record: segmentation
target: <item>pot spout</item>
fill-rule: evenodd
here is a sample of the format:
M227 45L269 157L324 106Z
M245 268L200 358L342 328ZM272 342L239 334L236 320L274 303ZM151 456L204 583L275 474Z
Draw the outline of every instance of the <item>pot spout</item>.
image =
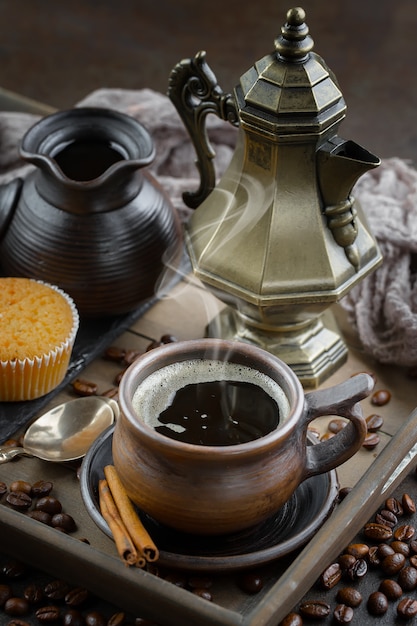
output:
M317 163L320 187L325 206L335 205L347 199L353 187L359 178L367 171L380 165L380 159L361 146L350 140L345 140L335 137L323 145L317 152Z

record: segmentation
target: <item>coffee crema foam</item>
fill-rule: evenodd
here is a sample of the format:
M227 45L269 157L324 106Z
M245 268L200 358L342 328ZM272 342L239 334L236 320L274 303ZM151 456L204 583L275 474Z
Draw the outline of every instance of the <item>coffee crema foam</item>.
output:
M289 402L280 385L267 375L251 367L231 362L212 359L196 359L187 361L179 362L168 365L152 373L144 380L140 384L133 396L132 402L135 413L150 427L156 428L162 425L167 426L159 420L159 415L170 406L177 391L190 384L228 380L256 384L275 400L278 405L281 417L280 424L282 424L289 413ZM178 432L181 427L176 424L169 424L169 427Z

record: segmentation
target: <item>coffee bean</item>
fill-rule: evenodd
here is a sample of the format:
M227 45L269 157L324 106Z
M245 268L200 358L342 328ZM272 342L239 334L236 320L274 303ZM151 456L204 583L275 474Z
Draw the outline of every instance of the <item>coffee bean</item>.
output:
M352 555L356 558L364 558L368 555L369 551L369 546L366 544L360 543L357 543L353 544L349 544L346 549L345 552Z
M333 617L336 624L347 624L351 622L353 618L354 613L352 608L343 604L338 604L335 608L333 613Z
M357 559L353 555L345 553L338 558L338 561L341 567L342 571L342 572L346 572L349 568L353 566Z
M84 626L85 622L84 623L84 618L82 614L79 610L75 609L68 609L63 615L63 626Z
M413 540L415 539L411 540L409 544L410 548L410 551L415 554L417 554L417 540Z
M408 544L406 542L398 540L393 540L390 545L393 548L395 552L399 552L405 556L406 557L408 557L410 553L410 548Z
M410 563L412 566L417 568L417 555L411 555L409 559Z
M398 582L392 579L386 579L381 582L379 586L379 590L390 600L395 600L399 599L402 595L403 591L401 587Z
M119 391L118 387L112 387L101 393L102 396L113 399L117 401L118 401L119 395Z
M383 417L377 414L370 414L366 419L367 428L368 432L375 432L379 430L383 425Z
M380 556L378 552L378 546L371 546L368 553L368 561L370 565L377 566L379 565L381 560Z
M375 405L376 406L383 406L387 404L390 400L391 398L391 394L388 390L384 389L381 389L374 392L371 397L371 404Z
M59 500L52 496L48 495L48 496L43 497L38 500L35 505L35 509L48 513L52 516L62 511L62 506Z
M398 575L398 582L401 587L404 591L409 591L413 590L417 588L417 569L411 566L406 566L401 569Z
M381 523L392 528L397 525L398 521L398 519L396 515L390 511L385 509L383 509L378 513L376 514L375 519L378 523Z
M388 609L388 599L381 591L376 591L371 593L368 599L367 604L367 608L369 612L373 615L378 616L385 614Z
M407 525L402 525L396 528L393 534L393 535L396 540L403 541L409 541L414 537L415 533L415 529L413 526L409 525L405 524Z
M142 352L135 350L128 350L126 352L122 362L123 362L123 364L128 366L130 365L139 358L142 354Z
M107 626L123 626L125 623L125 613L121 612L119 612L114 614L109 618L107 622Z
M32 487L30 483L26 481L22 480L15 480L10 484L9 488L11 492L22 492L28 495L30 495L32 490Z
M336 434L346 427L347 423L349 423L342 419L333 418L335 419L330 420L328 424L328 428L330 432Z
M342 569L339 563L333 563L323 572L320 578L321 584L323 588L328 590L336 586L341 579L342 575Z
M106 626L106 620L102 613L98 611L90 611L84 616L86 626Z
M362 596L359 590L353 587L343 587L338 590L336 597L336 600L340 603L348 606L354 608L358 607L362 601Z
M401 503L394 497L389 497L385 502L385 508L393 513L398 517L401 517L403 514L403 508Z
M264 581L262 577L258 574L253 572L248 572L250 573L245 573L238 578L238 584L241 590L248 594L252 595L258 593L262 589L264 585Z
M377 548L378 555L380 559L384 559L387 556L393 555L395 552L394 548L390 545L389 544L381 543Z
M381 562L381 569L386 575L391 576L396 574L405 566L406 558L400 553L396 553L386 556Z
M43 497L48 496L51 492L53 488L53 483L49 481L41 480L36 482L32 485L31 492L32 497L40 498Z
M365 559L357 559L351 567L350 566L346 572L349 579L353 581L361 578L367 574L368 568L367 563Z
M330 605L324 601L320 600L309 600L301 603L299 607L300 613L305 616L312 619L321 619L327 617L330 613Z
M29 622L25 621L27 620L22 620L18 618L12 618L7 624L7 626L30 626Z
M80 396L89 396L96 395L98 390L98 386L94 383L85 379L77 378L72 383L72 387L75 393Z
M0 482L0 498L2 498L8 491L7 484L1 481Z
M397 607L397 615L403 619L411 619L417 615L417 600L408 597L404 597L399 603Z
M380 442L380 438L378 434L374 432L368 432L366 435L364 440L362 444L362 447L369 450L373 450L376 446L378 446Z
M414 501L409 495L405 493L402 497L402 502L403 510L405 515L411 515L415 514L417 509L416 505Z
M65 596L65 603L70 606L75 607L79 606L85 603L89 597L89 593L87 589L81 587L77 587L70 590Z
M43 588L38 585L33 583L24 588L23 595L24 597L31 605L38 604L44 599L44 593Z
M384 525L373 522L368 522L364 527L363 532L366 537L374 541L386 541L392 538L393 533L391 528Z
M346 496L352 491L352 488L350 487L344 487L340 489L339 490L338 495L339 501L343 501Z
M15 560L11 560L2 565L1 571L6 578L13 579L17 579L21 577L26 574L26 567L21 561Z
M303 622L302 618L298 613L292 612L291 612L280 622L279 626L303 626Z
M15 509L20 511L24 511L30 508L32 504L32 500L30 496L24 492L18 491L12 491L7 494L6 499L7 503Z
M50 599L57 600L64 599L66 595L70 590L69 584L60 579L56 579L49 582L45 585L44 590L45 595Z
M199 597L208 601L212 601L212 596L211 592L207 589L201 588L196 588L192 590L193 594L198 596Z
M28 516L40 522L50 526L52 525L52 516L44 511L37 510L33 510L28 513Z
M0 607L3 607L5 603L8 599L12 597L12 589L9 585L5 584L0 584Z
M45 606L41 607L36 610L35 615L37 619L41 624L55 622L60 618L60 608L55 605Z
M30 610L29 604L25 598L17 597L11 597L6 600L3 609L7 615L16 616L23 616L28 614Z
M107 360L115 362L122 362L126 353L126 349L116 346L109 346L105 351L103 357Z
M66 513L57 513L51 517L51 523L53 527L59 527L66 531L66 532L70 533L75 531L77 527L75 521L73 517Z

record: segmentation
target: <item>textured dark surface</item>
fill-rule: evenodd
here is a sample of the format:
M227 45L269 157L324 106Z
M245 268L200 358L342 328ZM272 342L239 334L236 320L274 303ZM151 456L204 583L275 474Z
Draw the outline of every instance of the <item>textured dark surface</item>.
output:
M231 91L241 75L257 60L272 50L274 39L279 33L288 9L297 4L281 0L260 0L253 2L210 0L106 0L73 0L69 3L50 0L3 0L0 4L0 86L61 108L70 106L93 90L102 87L137 89L149 87L165 93L170 71L178 61L203 49L207 51L207 59L224 91ZM305 0L301 4L306 11L310 32L315 42L315 51L321 55L336 74L348 106L347 118L340 130L340 134L361 144L381 157L399 156L417 161L417 86L414 48L417 22L417 8L414 0L368 0L364 2L345 0Z

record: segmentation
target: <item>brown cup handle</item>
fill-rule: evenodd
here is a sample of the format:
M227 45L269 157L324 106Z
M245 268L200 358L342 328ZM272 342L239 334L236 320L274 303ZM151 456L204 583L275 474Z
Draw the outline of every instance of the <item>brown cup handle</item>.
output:
M350 423L331 438L326 441L306 447L305 478L330 471L345 462L361 447L367 432L367 425L362 413L362 409L358 403L372 392L374 385L374 378L364 373L355 376L342 383L330 388L311 392L305 394L305 427L316 417L327 415L337 415L349 419Z

